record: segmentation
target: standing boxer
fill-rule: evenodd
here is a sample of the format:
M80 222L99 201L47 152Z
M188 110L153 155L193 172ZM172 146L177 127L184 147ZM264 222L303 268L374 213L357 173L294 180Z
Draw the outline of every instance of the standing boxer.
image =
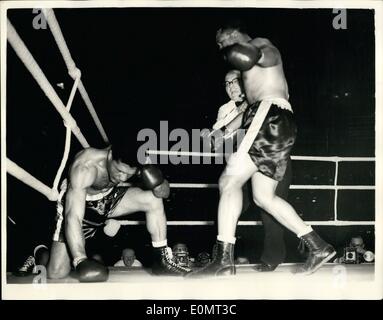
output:
M229 70L225 76L225 89L230 101L226 103L219 108L217 119L212 128L215 130L222 130L222 128L233 128L234 132L239 127L242 121L243 114L248 105L243 88L241 73L239 70ZM264 242L263 251L261 257L261 264L256 266L256 270L262 272L274 271L280 263L284 261L286 253L284 238L284 227L269 214L261 208L260 213L264 229ZM276 194L287 201L287 198L292 176L291 161L289 158L285 175L276 188ZM246 211L251 204L252 199L251 188L251 182L249 181L243 185L243 205L242 212Z
M253 193L253 199L257 205L266 211L287 228L293 232L305 243L309 250L309 254L306 263L297 271L308 274L313 273L336 254L334 248L319 237L319 235L303 222L291 205L276 195L276 188L278 184L284 177L291 149L294 144L297 131L291 106L288 101L288 88L283 69L282 60L279 50L267 39L263 38L252 39L239 25L227 25L217 31L216 40L228 63L237 70L241 71L245 93L249 105L243 117L242 124L242 129L248 129L257 111L260 106L270 108L261 127L248 152L233 153L219 181L220 197L218 211L218 236L213 261L204 268L189 275L192 276L217 275L235 274L234 257L235 232L238 219L242 209L242 186L251 178Z

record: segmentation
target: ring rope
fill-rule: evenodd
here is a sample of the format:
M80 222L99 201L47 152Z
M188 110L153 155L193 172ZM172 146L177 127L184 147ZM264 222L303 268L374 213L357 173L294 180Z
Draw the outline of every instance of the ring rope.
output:
M334 206L333 211L334 209L334 220L337 221L338 211L337 213L338 201L338 189L335 189L334 200ZM335 161L335 165L334 182L334 186L336 186L338 182L339 163L339 161Z
M15 51L26 67L30 72L42 90L65 121L79 141L84 148L90 147L87 141L81 132L75 120L67 110L43 72L27 48L22 40L17 33L10 21L8 19L7 24L7 37L9 42Z
M295 156L291 156L292 161L293 160L321 161L330 162L342 161L347 162L366 162L375 161L375 157L350 157L328 156ZM223 157L231 155L230 153L214 153L198 152L182 151L178 151L156 150L148 149L146 152L147 155L164 155L185 156L189 156L212 157Z
M52 189L46 185L29 173L12 161L7 158L6 168L7 172L27 185L46 196L50 201L56 201L58 197L57 191Z
M63 35L60 27L54 13L53 9L47 8L42 9L44 15L45 15L53 36L57 44L62 55L68 70L69 75L74 79L76 78L76 65L71 55ZM109 140L98 116L93 105L85 88L81 80L80 80L78 88L81 95L104 141L109 145Z
M66 130L65 143L63 155L60 165L55 177L53 185L53 189L58 191L58 188L62 174L65 168L69 156L71 144L71 130L66 125L64 121L64 123ZM76 78L69 97L66 108L69 112L71 108L74 97L80 80L81 74L79 74Z
M344 226L363 225L367 226L371 225L375 225L375 221L335 221L305 221L305 223L309 225L330 226ZM171 221L167 221L167 225L173 226L177 226L181 225L186 226L199 226L214 225L216 221L179 221L173 220ZM146 223L145 221L135 220L114 220L122 226L127 225L145 225ZM238 221L238 226L252 226L263 225L262 221Z
M289 189L334 190L335 192L334 205L334 220L328 221L306 221L304 222L310 225L325 225L338 226L361 225L375 225L375 221L352 221L338 220L337 215L337 200L338 190L375 190L375 186L355 185L337 185L338 181L338 168L339 162L345 162L352 161L365 162L375 161L375 157L340 157L336 156L328 157L304 156L291 156L292 160L301 161L326 161L335 162L335 170L334 185L291 185ZM205 153L180 151L150 150L146 150L146 155L164 155L203 156L210 156L210 153ZM218 188L218 184L198 183L171 183L169 187L178 188ZM166 225L213 225L215 221L168 221ZM145 224L145 221L116 220L122 225L136 225ZM239 221L237 225L262 225L262 221ZM213 156L225 156L228 154L221 153L217 153ZM125 183L123 185L129 185L131 184Z
M331 185L290 185L289 189L302 190L306 190L304 189L311 190L376 190L375 186L355 185L337 185L339 186ZM218 184L214 183L170 183L170 188L192 188L196 189L205 188L218 188ZM131 183L120 183L119 186L131 186Z
M52 188L49 187L12 161L7 158L7 172L44 195L51 201L56 201L58 198L58 186L69 156L71 139L71 133L72 131L83 147L87 148L89 145L71 114L69 112L77 89L79 90L105 142L109 143L108 140L88 95L81 81L81 72L74 63L54 15L53 10L46 10L46 16L53 34L66 63L70 76L75 80L66 108L41 69L9 20L7 22L7 37L9 42L18 56L32 75L42 90L62 117L66 128L66 135L63 156L58 170L56 174Z

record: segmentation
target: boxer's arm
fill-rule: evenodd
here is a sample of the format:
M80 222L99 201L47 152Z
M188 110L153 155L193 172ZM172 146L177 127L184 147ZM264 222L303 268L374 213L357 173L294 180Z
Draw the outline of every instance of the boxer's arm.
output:
M227 60L232 66L241 71L245 71L249 70L256 65L263 67L271 67L280 63L281 63L281 60L279 52L276 47L273 46L269 40L262 38L258 38L246 43L238 43L228 47L224 49L225 55Z
M249 42L254 46L261 50L261 56L259 60L257 61L257 65L259 65L263 67L270 67L281 63L281 58L279 50L267 39L265 38L256 38Z
M70 183L67 192L66 197L65 214L66 218L65 229L66 237L71 254L73 258L77 263L81 261L80 258L86 258L85 244L85 240L82 229L82 222L85 213L86 193L87 195L86 188L92 185L96 177L97 172L95 168L90 168L80 165L80 166L72 168L70 174Z

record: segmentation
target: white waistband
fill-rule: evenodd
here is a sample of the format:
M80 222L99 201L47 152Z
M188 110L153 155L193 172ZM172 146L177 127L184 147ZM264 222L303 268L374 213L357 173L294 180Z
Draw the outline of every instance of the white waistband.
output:
M88 194L87 193L86 200L87 201L97 201L103 198L112 192L113 188L110 188L110 189L104 192L92 195Z

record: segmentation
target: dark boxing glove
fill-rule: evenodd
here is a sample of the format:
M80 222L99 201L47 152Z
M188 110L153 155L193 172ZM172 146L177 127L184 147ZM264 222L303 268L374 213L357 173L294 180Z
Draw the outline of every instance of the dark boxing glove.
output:
M152 191L155 196L159 198L165 198L165 199L169 197L170 193L170 187L169 182L165 179L161 184L155 187Z
M149 190L152 190L154 195L159 198L166 198L169 196L170 190L169 184L167 180L165 180L160 169L154 165L147 164L140 169L137 174L141 180L145 188Z
M105 282L108 278L109 272L108 268L101 263L95 260L87 259L86 259L82 261L76 266L76 271L78 278L80 282Z
M238 43L223 49L223 53L226 60L236 69L242 71L246 71L252 68L257 62L261 56L261 50L255 47L249 43Z

